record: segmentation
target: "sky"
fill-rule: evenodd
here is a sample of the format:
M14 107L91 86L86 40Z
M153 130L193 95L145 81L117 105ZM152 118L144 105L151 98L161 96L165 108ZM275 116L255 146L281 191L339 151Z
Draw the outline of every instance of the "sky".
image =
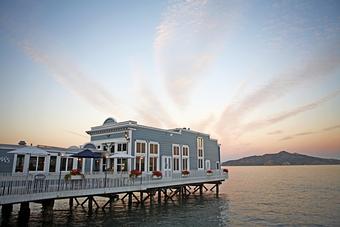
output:
M322 157L340 158L340 2L324 0L270 1L266 0L238 1L215 0L157 1L148 0L138 1L30 1L2 0L0 4L0 92L1 118L0 143L18 143L21 139L34 145L40 144L66 147L83 144L91 140L85 131L103 122L108 117L113 117L119 121L134 120L140 124L164 128L186 127L209 134L221 144L221 159L226 160L284 150Z

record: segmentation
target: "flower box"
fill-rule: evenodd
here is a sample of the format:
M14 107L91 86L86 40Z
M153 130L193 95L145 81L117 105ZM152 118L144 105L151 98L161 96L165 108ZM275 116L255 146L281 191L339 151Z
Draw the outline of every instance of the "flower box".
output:
M66 181L71 180L81 180L85 178L84 174L81 173L79 169L74 169L72 170L67 174L64 176L64 178Z
M83 179L83 175L71 175L71 180L82 180Z
M133 178L141 177L142 173L141 171L137 170L131 170L129 175L132 179Z
M182 173L182 177L186 177L190 175L190 172L187 170L183 170Z
M207 169L207 176L209 176L213 175L213 171L209 169L208 171Z
M152 174L152 178L155 179L161 179L162 177L162 172L160 171L153 171Z

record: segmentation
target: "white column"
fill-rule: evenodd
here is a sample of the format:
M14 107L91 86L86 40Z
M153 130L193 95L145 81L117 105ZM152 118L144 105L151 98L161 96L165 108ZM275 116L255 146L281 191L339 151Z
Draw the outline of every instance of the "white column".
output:
M29 164L30 154L25 154L24 162L23 173L26 173L26 175L29 171Z
M60 172L61 158L63 156L59 155L58 154L56 161L56 172L59 173Z
M12 167L12 173L15 173L16 166L17 160L17 154L14 154L13 162Z
M93 164L94 160L92 157L90 160L90 172L92 175L93 171Z
M47 173L49 172L49 167L50 159L50 155L47 155L44 160L44 172Z
M86 158L82 158L82 168L81 172L84 173L85 171Z

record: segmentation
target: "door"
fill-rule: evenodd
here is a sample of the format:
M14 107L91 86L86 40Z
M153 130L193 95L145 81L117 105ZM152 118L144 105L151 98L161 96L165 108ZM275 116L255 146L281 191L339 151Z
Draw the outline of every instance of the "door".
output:
M162 168L163 176L166 177L171 177L172 175L171 160L171 156L162 156Z

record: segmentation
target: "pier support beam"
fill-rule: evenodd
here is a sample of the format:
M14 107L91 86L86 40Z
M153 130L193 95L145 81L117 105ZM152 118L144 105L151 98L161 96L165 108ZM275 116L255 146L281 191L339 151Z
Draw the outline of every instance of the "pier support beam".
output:
M132 204L132 192L129 192L128 195L128 205L131 206Z
M13 204L6 204L2 205L2 217L5 218L10 216L12 211L13 211Z
M49 223L52 222L53 218L53 211L54 203L54 199L48 199L50 200L46 200L42 201L42 210L43 218L45 223Z
M20 209L18 215L18 225L20 226L27 225L29 219L30 213L29 202L24 202L20 204Z
M69 201L69 209L72 210L73 206L73 198L70 198Z
M26 215L24 216L28 215L28 217L30 213L29 202L24 202L20 204L19 216L20 215Z
M158 203L161 203L161 189L158 189Z
M200 185L199 187L200 195L204 194L203 193L203 185Z
M216 195L218 198L219 194L219 183L216 183Z
M92 213L93 203L93 196L89 196L88 199L88 209L89 213Z

